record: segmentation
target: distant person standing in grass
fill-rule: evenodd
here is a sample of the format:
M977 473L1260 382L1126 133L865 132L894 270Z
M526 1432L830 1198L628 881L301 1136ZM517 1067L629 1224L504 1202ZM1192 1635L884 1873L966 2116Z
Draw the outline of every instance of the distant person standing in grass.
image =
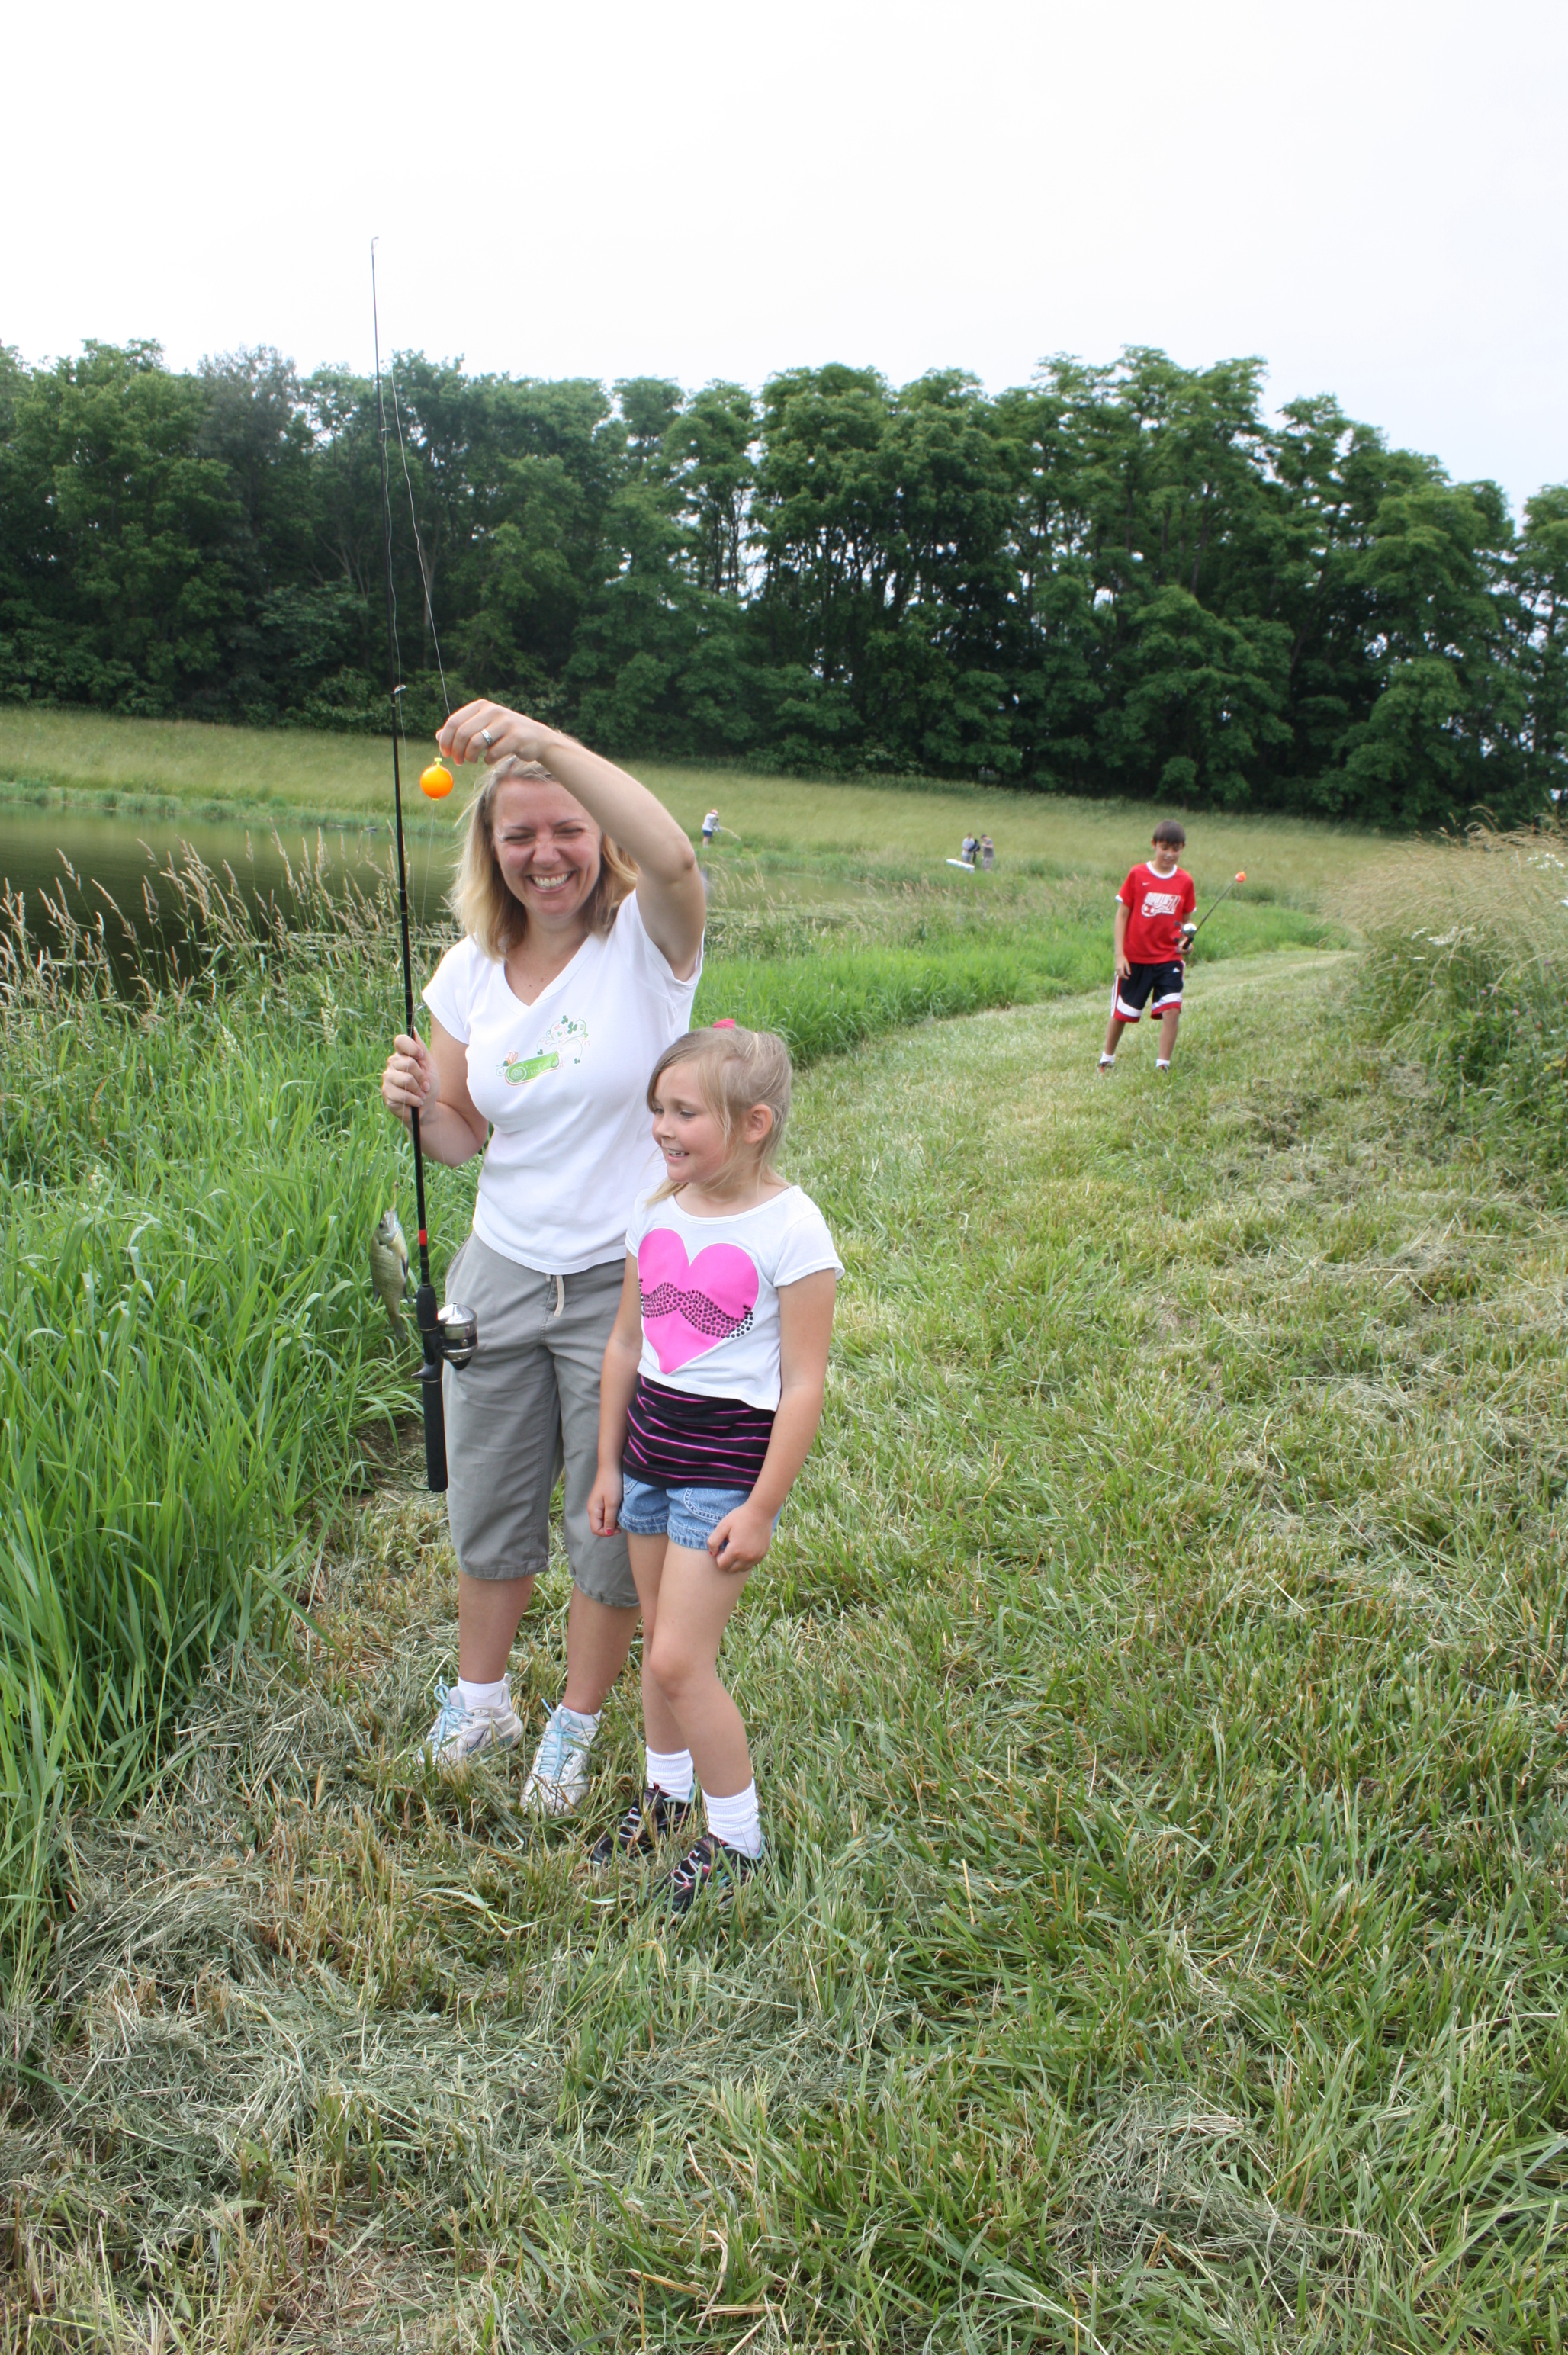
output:
M626 1222L657 1173L643 1106L649 1063L688 1028L700 963L706 897L688 836L639 782L567 736L491 702L472 702L446 721L437 741L450 759L485 761L491 772L473 804L453 902L466 936L445 954L422 996L432 1016L430 1044L399 1035L382 1077L383 1100L402 1119L418 1110L425 1155L453 1167L482 1155L472 1232L447 1273L452 1293L476 1311L480 1340L470 1366L443 1372L450 1476L447 1512L458 1568L458 1681L441 1692L426 1750L441 1770L521 1737L507 1672L516 1631L548 1556L550 1493L564 1468L564 1538L572 1574L564 1694L549 1714L523 1796L532 1811L567 1811L585 1791L601 1707L631 1647L639 1604L623 1539L592 1530L587 1508L598 1462L599 1374L621 1293Z
M720 830L720 818L717 807L711 807L704 816L701 828L701 837L704 851L710 847L713 837L716 831Z
M995 848L992 839L987 833L979 837L979 859L982 869L988 872L994 870L995 861Z
M1110 1072L1123 1028L1140 1020L1146 1003L1161 1020L1156 1071L1169 1071L1180 1016L1188 930L1185 922L1197 904L1193 879L1179 865L1179 854L1186 840L1184 827L1169 818L1157 825L1151 838L1152 858L1130 871L1117 897L1114 920L1115 978L1112 1012L1098 1069Z
M597 1864L652 1851L661 1836L686 1830L701 1785L707 1827L666 1884L671 1909L685 1913L709 1883L720 1902L760 1867L765 1847L745 1726L716 1668L723 1631L806 1456L820 1420L839 1261L821 1211L774 1167L790 1105L791 1064L784 1039L721 1023L676 1040L656 1063L646 1095L667 1175L630 1220L623 1298L603 1362L598 1470L589 1511L596 1533L624 1531L643 1611L645 1776L643 1798L594 1849Z

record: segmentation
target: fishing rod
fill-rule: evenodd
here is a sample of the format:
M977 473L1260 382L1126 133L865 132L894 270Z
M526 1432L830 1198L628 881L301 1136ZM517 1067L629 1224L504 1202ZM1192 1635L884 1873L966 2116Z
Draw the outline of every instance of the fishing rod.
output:
M415 1299L415 1316L423 1352L420 1373L428 1487L434 1493L444 1493L448 1484L442 1381L443 1362L461 1369L472 1359L477 1341L477 1322L471 1311L451 1302L439 1307L431 1275L424 1176L419 1110L410 1107L409 1120L415 1178L420 1280ZM393 565L392 523L387 442L389 431L382 391L375 267L375 240L371 241L373 334L384 534L389 688L391 708L395 838L406 1034L415 1036L407 871L400 784L401 683Z
M1232 879L1219 895L1197 922L1181 927L1189 947L1210 917L1238 885L1246 881L1245 870L1237 873Z

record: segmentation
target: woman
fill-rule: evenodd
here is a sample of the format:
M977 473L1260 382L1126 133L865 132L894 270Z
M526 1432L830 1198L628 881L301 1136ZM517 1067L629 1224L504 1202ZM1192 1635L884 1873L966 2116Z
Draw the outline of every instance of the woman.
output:
M521 1736L506 1675L511 1643L548 1554L549 1497L565 1463L564 1538L572 1572L566 1689L549 1719L523 1796L543 1813L568 1811L585 1791L600 1708L627 1657L639 1614L624 1538L594 1536L586 1511L597 1468L600 1369L620 1296L628 1216L659 1175L644 1103L648 1070L688 1027L700 966L705 894L691 843L658 802L633 778L563 734L494 703L476 701L453 715L436 741L453 763L483 760L492 772L474 805L453 901L467 936L443 958L422 996L432 1016L430 1045L400 1034L382 1079L383 1100L403 1120L417 1108L424 1152L450 1167L483 1154L473 1231L448 1273L448 1291L476 1311L480 1345L466 1369L444 1369L451 1529L459 1564L459 1679L441 1699L427 1746L443 1768Z

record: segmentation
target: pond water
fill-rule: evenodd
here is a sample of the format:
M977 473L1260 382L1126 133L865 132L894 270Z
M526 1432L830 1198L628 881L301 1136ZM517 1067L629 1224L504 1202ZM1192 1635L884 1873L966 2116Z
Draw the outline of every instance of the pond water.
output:
M0 804L0 878L14 906L18 894L34 947L58 945L59 931L43 895L64 904L89 928L104 913L106 945L123 982L134 969L129 944L103 902L107 893L143 945L158 944L184 966L184 929L177 895L158 876L192 851L228 890L227 868L245 899L275 900L288 922L292 905L287 873L323 858L329 888L351 878L368 891L387 873L393 848L388 827L272 827L269 821L155 820L64 806ZM869 909L887 897L886 881L823 870L810 862L778 864L728 851L704 862L712 907L739 916L796 913L834 922ZM424 825L407 837L411 909L417 928L440 925L458 853L459 826L441 831Z
M177 910L166 887L158 890L157 874L172 861L177 868L187 847L227 885L226 865L247 899L275 898L288 912L287 868L325 858L329 882L351 876L368 890L385 870L393 847L386 827L272 830L269 822L225 823L136 819L65 807L47 809L0 805L0 875L9 894L22 894L29 934L50 943L57 935L41 895L65 892L66 903L83 921L95 921L106 892L143 942L159 937L175 947ZM417 921L436 921L453 870L456 839L422 831L407 839L411 910ZM119 941L112 917L108 928L112 950ZM64 873L67 861L80 880L72 885Z

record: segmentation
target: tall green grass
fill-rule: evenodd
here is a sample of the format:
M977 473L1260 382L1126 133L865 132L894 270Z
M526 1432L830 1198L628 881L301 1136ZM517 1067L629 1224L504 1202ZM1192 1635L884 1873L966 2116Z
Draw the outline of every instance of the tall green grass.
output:
M1358 991L1364 1021L1392 1050L1423 1068L1433 1096L1445 1114L1557 1177L1568 1171L1568 829L1506 835L1477 828L1462 841L1410 847L1376 864L1339 896L1342 912L1368 936Z
M4 1093L0 1100L0 1732L9 1806L0 1856L0 1949L13 1983L27 1976L61 1808L84 1800L102 1805L144 1783L169 1722L216 1653L305 1585L304 1550L360 1459L359 1433L398 1403L397 1369L363 1276L365 1239L399 1183L397 1135L370 1111L387 1010L365 1004L374 927L333 910L330 931L293 943L282 925L259 932L197 872L178 879L205 953L202 978L178 986L144 966L139 1004L117 996L101 938L72 928L63 894L64 950L38 951L14 908L0 975Z

